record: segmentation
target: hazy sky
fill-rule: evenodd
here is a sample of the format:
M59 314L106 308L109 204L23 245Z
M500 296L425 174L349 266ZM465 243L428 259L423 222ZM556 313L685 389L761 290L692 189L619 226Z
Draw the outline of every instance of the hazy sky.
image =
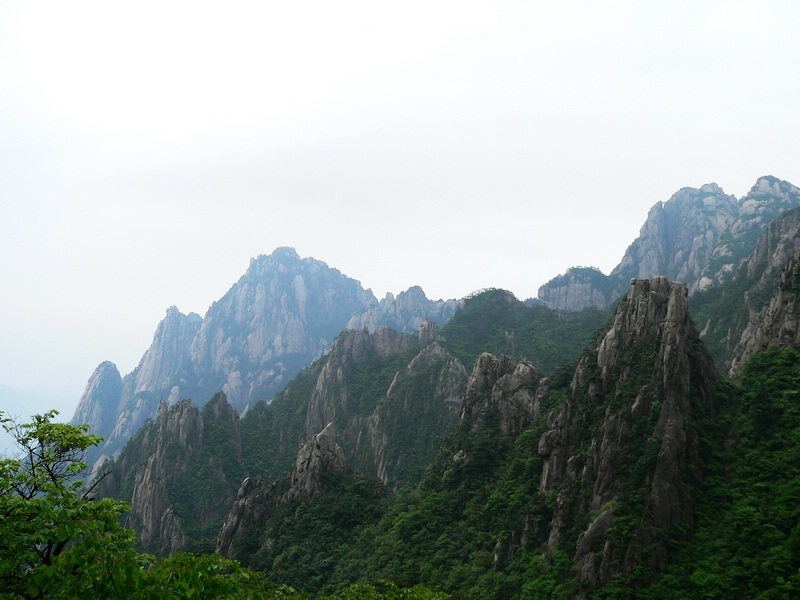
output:
M92 371L101 360L114 360L124 375L137 365L168 305L203 314L246 270L250 258L287 244L370 286L377 297L418 284L433 298L461 297L482 287L503 287L524 298L536 295L537 287L573 264L594 265L608 273L637 234L650 207L683 187L714 181L740 198L761 175L771 174L800 185L800 47L797 41L800 3L789 1L473 2L140 2L0 2L0 385L58 394L70 415Z

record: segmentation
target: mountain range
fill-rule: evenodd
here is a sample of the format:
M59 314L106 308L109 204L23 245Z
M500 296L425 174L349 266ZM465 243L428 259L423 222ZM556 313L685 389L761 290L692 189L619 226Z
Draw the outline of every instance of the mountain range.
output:
M317 594L353 581L390 579L404 586L423 583L465 598L626 598L789 597L800 592L800 403L800 345L800 189L773 177L761 177L743 199L728 196L715 184L683 189L652 208L639 235L609 276L592 267L575 267L541 287L538 302L522 302L504 290L491 289L460 300L430 301L418 287L380 301L338 271L285 247L253 260L246 274L202 317L169 308L138 368L123 378L112 363L102 363L92 376L73 419L107 438L94 458L100 493L131 501L129 524L137 530L141 547L162 556L181 550L222 553L282 581Z

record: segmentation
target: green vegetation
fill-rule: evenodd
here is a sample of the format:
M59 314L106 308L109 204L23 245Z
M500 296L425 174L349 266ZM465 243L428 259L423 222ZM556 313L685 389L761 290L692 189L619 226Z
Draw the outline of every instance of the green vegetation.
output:
M594 332L609 322L612 316L609 312L596 309L586 309L578 313L559 313L541 305L529 307L504 290L495 289L485 291L466 300L464 305L442 329L442 335L446 341L447 348L469 369L481 353L488 352L498 355L507 355L515 360L528 359L544 373L549 373L564 363L573 363L591 339Z
M16 424L0 412L0 423L18 444L18 457L0 459L0 598L97 599L119 598L134 599L201 599L305 600L309 594L284 585L273 585L263 574L242 568L238 563L215 554L196 555L183 552L157 561L151 556L135 552L135 531L121 527L119 518L128 508L127 503L109 498L97 500L79 477L87 468L82 459L87 449L100 441L100 437L87 434L85 426L77 427L52 421L56 411L34 416L31 423ZM387 582L373 585L353 585L325 598L332 600L444 600L448 597L420 586L403 590ZM346 494L336 502L349 504L354 495Z

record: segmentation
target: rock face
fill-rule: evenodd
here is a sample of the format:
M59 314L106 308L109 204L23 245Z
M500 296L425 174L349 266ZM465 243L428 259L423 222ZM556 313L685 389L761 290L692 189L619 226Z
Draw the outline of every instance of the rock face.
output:
M736 357L732 369L732 374L736 374L751 355L767 348L774 348L800 347L800 306L797 295L800 290L800 252L796 252L781 275L779 288L764 310L760 312L758 318L752 321L743 334L736 352Z
M796 262L795 254L800 250L800 209L795 209L784 213L770 224L756 242L753 252L742 264L730 281L710 295L700 296L700 305L696 312L704 341L714 354L717 364L732 376L738 373L748 357L758 350L771 346L784 346L793 337L792 306L793 266Z
M72 419L72 424L85 423L89 425L92 432L110 432L115 424L118 414L118 409L122 393L122 379L116 365L107 361L100 364L90 378Z
M558 276L539 288L539 301L550 307L565 311L577 312L589 307L602 308L607 307L620 297L619 291L613 285L613 281L597 269L589 267L574 267L567 270L565 274Z
M398 294L396 298L390 293L375 306L371 307L361 315L355 316L348 321L347 328L359 330L365 328L371 332L375 332L382 327L388 327L401 332L417 332L425 321L431 321L440 327L450 319L458 308L458 301L453 299L445 301L441 300L433 301L428 299L421 287L415 286Z
M166 399L170 406L182 398L192 398L200 407L218 391L223 391L231 404L243 413L258 400L269 400L302 369L329 350L334 338L349 324L374 331L388 324L402 331L416 331L429 316L442 324L455 310L456 301L429 301L420 288L412 288L394 298L389 296L380 303L356 281L312 258L301 259L292 248L279 248L270 255L253 259L245 275L219 300L211 305L204 319L193 313L185 316L172 306L157 329L152 344L135 370L112 390L109 363L104 363L93 376L72 420L74 424L89 422L93 432L103 436L106 442L89 457L92 462L103 456L114 456L147 419L154 417L160 400Z
M638 238L629 247L619 265L611 272L610 277L626 281L632 278L645 278L662 275L674 280L687 282L691 288L697 285L702 272L724 232L731 227L740 212L736 198L727 195L714 183L703 185L700 189L684 188L675 194L665 203L658 202L650 211Z
M320 433L315 435L310 439L299 449L295 464L295 468L290 477L290 485L283 497L283 501L290 501L298 497L311 497L322 487L322 477L325 472L343 472L345 468L345 458L342 449L336 442L336 435L333 423L329 423Z
M253 259L247 273L218 301L213 303L191 345L189 353L190 367L179 373L175 379L183 396L195 397L202 404L204 395L222 389L233 406L243 411L253 401L271 398L278 391L302 368L325 352L353 314L361 313L376 302L371 293L362 289L360 284L321 262L310 258L302 259L291 248L281 248L269 255Z
M781 219L772 224L759 240L755 253L745 264L736 278L751 281L742 304L749 305L746 322L742 328L740 321L729 325L731 341L736 340L730 367L730 375L736 375L750 356L756 352L771 347L800 347L800 331L798 320L797 294L800 290L800 209L785 214ZM756 300L764 296L766 290L776 290L766 304L759 306Z
M625 293L628 281L633 278L642 279L661 276L686 283L690 294L730 279L744 259L752 252L758 237L781 213L800 206L800 190L787 182L769 176L760 178L747 195L737 201L714 183L703 185L699 189L683 188L666 202L660 202L652 207L637 239L630 245L621 261L607 277L589 273L587 268L573 269L541 286L538 298L554 309L575 311L590 306L605 308Z
M115 455L147 419L154 416L160 399L168 398L174 403L178 398L170 392L170 375L179 369L203 320L195 313L184 315L174 306L168 309L165 317L158 326L150 347L145 353L136 369L121 379L118 385L98 387L96 380L98 373L105 373L103 380L109 383L119 378L116 367L107 362L98 367L80 401L71 422L73 424L89 423L92 432L103 436L106 441L89 456L95 461ZM96 416L102 413L102 419L96 421ZM116 375L111 374L111 366Z
M627 296L621 301L614 323L595 350L582 358L573 378L568 399L563 408L548 415L548 430L541 436L538 452L545 459L540 484L542 492L559 489L548 542L552 550L565 541L564 525L578 513L594 516L577 541L576 566L585 585L592 587L608 582L618 572L629 576L639 563L659 572L666 568L666 543L658 531L671 531L686 537L693 528L692 491L701 470L694 416L711 411L711 385L716 376L712 360L699 341L698 334L688 315L687 286L661 278L634 281ZM636 523L632 529L626 529L624 523ZM629 490L644 490L640 497Z
M297 393L308 385L297 381L274 401L276 410L303 415L303 422L293 425L286 423L285 444L278 444L278 453L287 451L293 440L308 438L331 422L336 426L339 441L350 460L351 467L357 472L380 479L384 483L392 487L419 480L427 458L431 458L443 434L457 419L457 412L467 379L466 368L437 341L438 331L433 323L427 321L417 334L401 333L384 327L371 334L367 329L342 331L327 355L312 367L307 376L314 382L308 398ZM417 459L411 462L404 454L413 445Z
M244 538L251 537L263 528L266 521L279 506L300 498L310 498L321 488L323 476L329 473L342 473L345 467L345 457L341 448L336 442L336 434L333 424L328 424L322 431L315 435L300 447L295 463L295 467L288 477L288 483L278 481L268 482L263 478L252 479L248 477L243 481L231 510L223 523L217 538L216 552L229 557L238 556L246 543Z
M515 364L507 356L499 357L484 352L477 360L466 388L461 406L461 422L472 428L480 426L490 415L497 418L500 433L505 436L516 437L525 428L529 426L539 407L537 390L541 377L536 368L530 363L525 361Z
M212 522L219 522L229 507L243 473L241 445L238 435L238 414L227 402L223 394L218 394L201 412L188 400L181 401L170 408L165 400L159 403L156 419L152 421L129 443L98 488L99 495L119 497L130 502L129 525L133 525L137 531L141 548L159 555L167 555L183 549L187 542L186 527L201 528ZM204 494L197 489L200 484L212 493Z
M203 320L196 314L184 315L172 306L158 327L152 344L135 370L125 377L118 396L96 395L92 386L88 387L72 420L76 424L100 409L92 408L100 405L105 416L101 428L92 428L93 432L104 436L106 441L90 458L95 461L101 456L115 456L147 419L154 416L160 400L173 404L181 398L194 398L200 407L219 390L224 390L234 406L243 411L253 401L271 398L293 375L323 353L354 313L359 313L375 303L374 297L357 282L313 259L300 259L293 249L282 248L253 260L246 274L217 302L213 304Z

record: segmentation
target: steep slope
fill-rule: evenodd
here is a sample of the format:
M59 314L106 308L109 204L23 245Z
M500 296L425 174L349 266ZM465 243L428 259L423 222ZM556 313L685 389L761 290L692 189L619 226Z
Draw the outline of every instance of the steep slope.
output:
M466 382L467 374L460 362L442 348L435 325L429 322L415 335L382 328L375 332L348 330L342 332L327 355L302 372L270 405L259 404L242 419L242 435L249 447L254 446L246 456L249 471L274 479L285 473L291 465L298 444L333 422L352 470L378 479L391 486L417 481L444 433L456 419L456 405Z
M91 431L106 438L104 444L90 452L90 462L95 462L114 455L145 422L154 415L160 399L168 397L172 404L179 398L177 389L170 386L170 376L178 370L184 361L190 346L202 323L202 319L194 313L184 315L174 306L168 309L164 318L158 325L150 347L145 353L136 369L117 382L119 375L116 366L109 362L102 363L94 373L77 407L71 423L76 424L89 423Z
M117 497L130 502L129 525L136 528L142 548L160 555L170 554L188 547L208 550L213 548L213 539L244 475L241 443L238 432L238 415L222 394L218 394L200 411L187 399L170 408L164 400L159 404L157 416L130 441L113 465L105 465L108 474L98 487L99 495Z
M739 372L747 357L765 347L781 343L775 338L778 319L791 319L787 311L791 302L792 270L792 257L800 248L800 208L786 212L771 223L758 239L753 252L742 264L730 281L697 294L693 299L693 314L702 331L702 337L720 367L733 375Z
M585 596L621 580L629 589L647 585L648 579L666 568L672 548L689 540L695 524L693 501L702 482L704 459L708 457L702 434L713 413L712 390L717 375L689 317L686 286L660 278L636 281L618 307L613 325L588 349L571 375L564 368L543 379L532 364L484 354L477 361L461 404L461 426L447 437L418 488L398 500L378 526L366 530L353 552L343 560L342 573L361 561L366 578L395 577L408 584L422 582L465 598L564 597Z
M302 369L327 351L336 335L347 326L367 327L373 331L388 323L402 331L416 331L428 316L443 324L456 308L456 301L429 301L420 288L412 288L394 298L390 296L378 303L369 290L322 262L311 258L301 259L292 248L279 248L270 255L253 259L247 272L221 299L213 303L203 319L195 314L184 315L172 306L157 329L150 347L135 370L123 378L121 386L112 383L110 363L104 363L92 377L72 420L75 424L88 422L93 432L105 437L107 442L90 457L92 462L103 456L114 456L147 419L153 417L161 398L173 404L182 398L192 398L200 406L219 391L223 391L233 406L242 413L259 400L270 400Z
M652 207L638 237L628 248L621 261L607 277L586 267L571 269L542 286L539 291L539 299L549 306L561 310L579 310L587 306L607 307L624 293L629 279L662 276L686 283L691 294L730 279L744 259L752 253L758 238L770 224L782 213L800 206L800 189L785 181L767 176L760 178L747 194L739 200L727 195L715 184L706 184L697 189L684 187L666 202L660 202Z
M390 293L375 306L368 308L363 314L352 317L347 325L347 329L360 329L367 328L370 332L374 332L384 326L402 332L416 332L427 319L441 327L453 316L458 307L458 301L452 299L432 301L427 298L423 290L416 285L401 293L396 296Z
M565 540L570 528L591 516L577 540L576 563L580 568L580 580L592 587L608 583L617 573L632 579L638 565L645 564L654 572L664 571L668 549L665 534L671 538L689 535L693 527L692 496L702 473L696 420L712 411L711 388L716 375L710 355L704 350L689 316L686 286L660 278L636 281L619 307L614 324L594 351L583 358L576 370L567 403L548 418L549 430L540 439L539 452L545 458L541 481L542 493L559 488L547 548L554 552Z

